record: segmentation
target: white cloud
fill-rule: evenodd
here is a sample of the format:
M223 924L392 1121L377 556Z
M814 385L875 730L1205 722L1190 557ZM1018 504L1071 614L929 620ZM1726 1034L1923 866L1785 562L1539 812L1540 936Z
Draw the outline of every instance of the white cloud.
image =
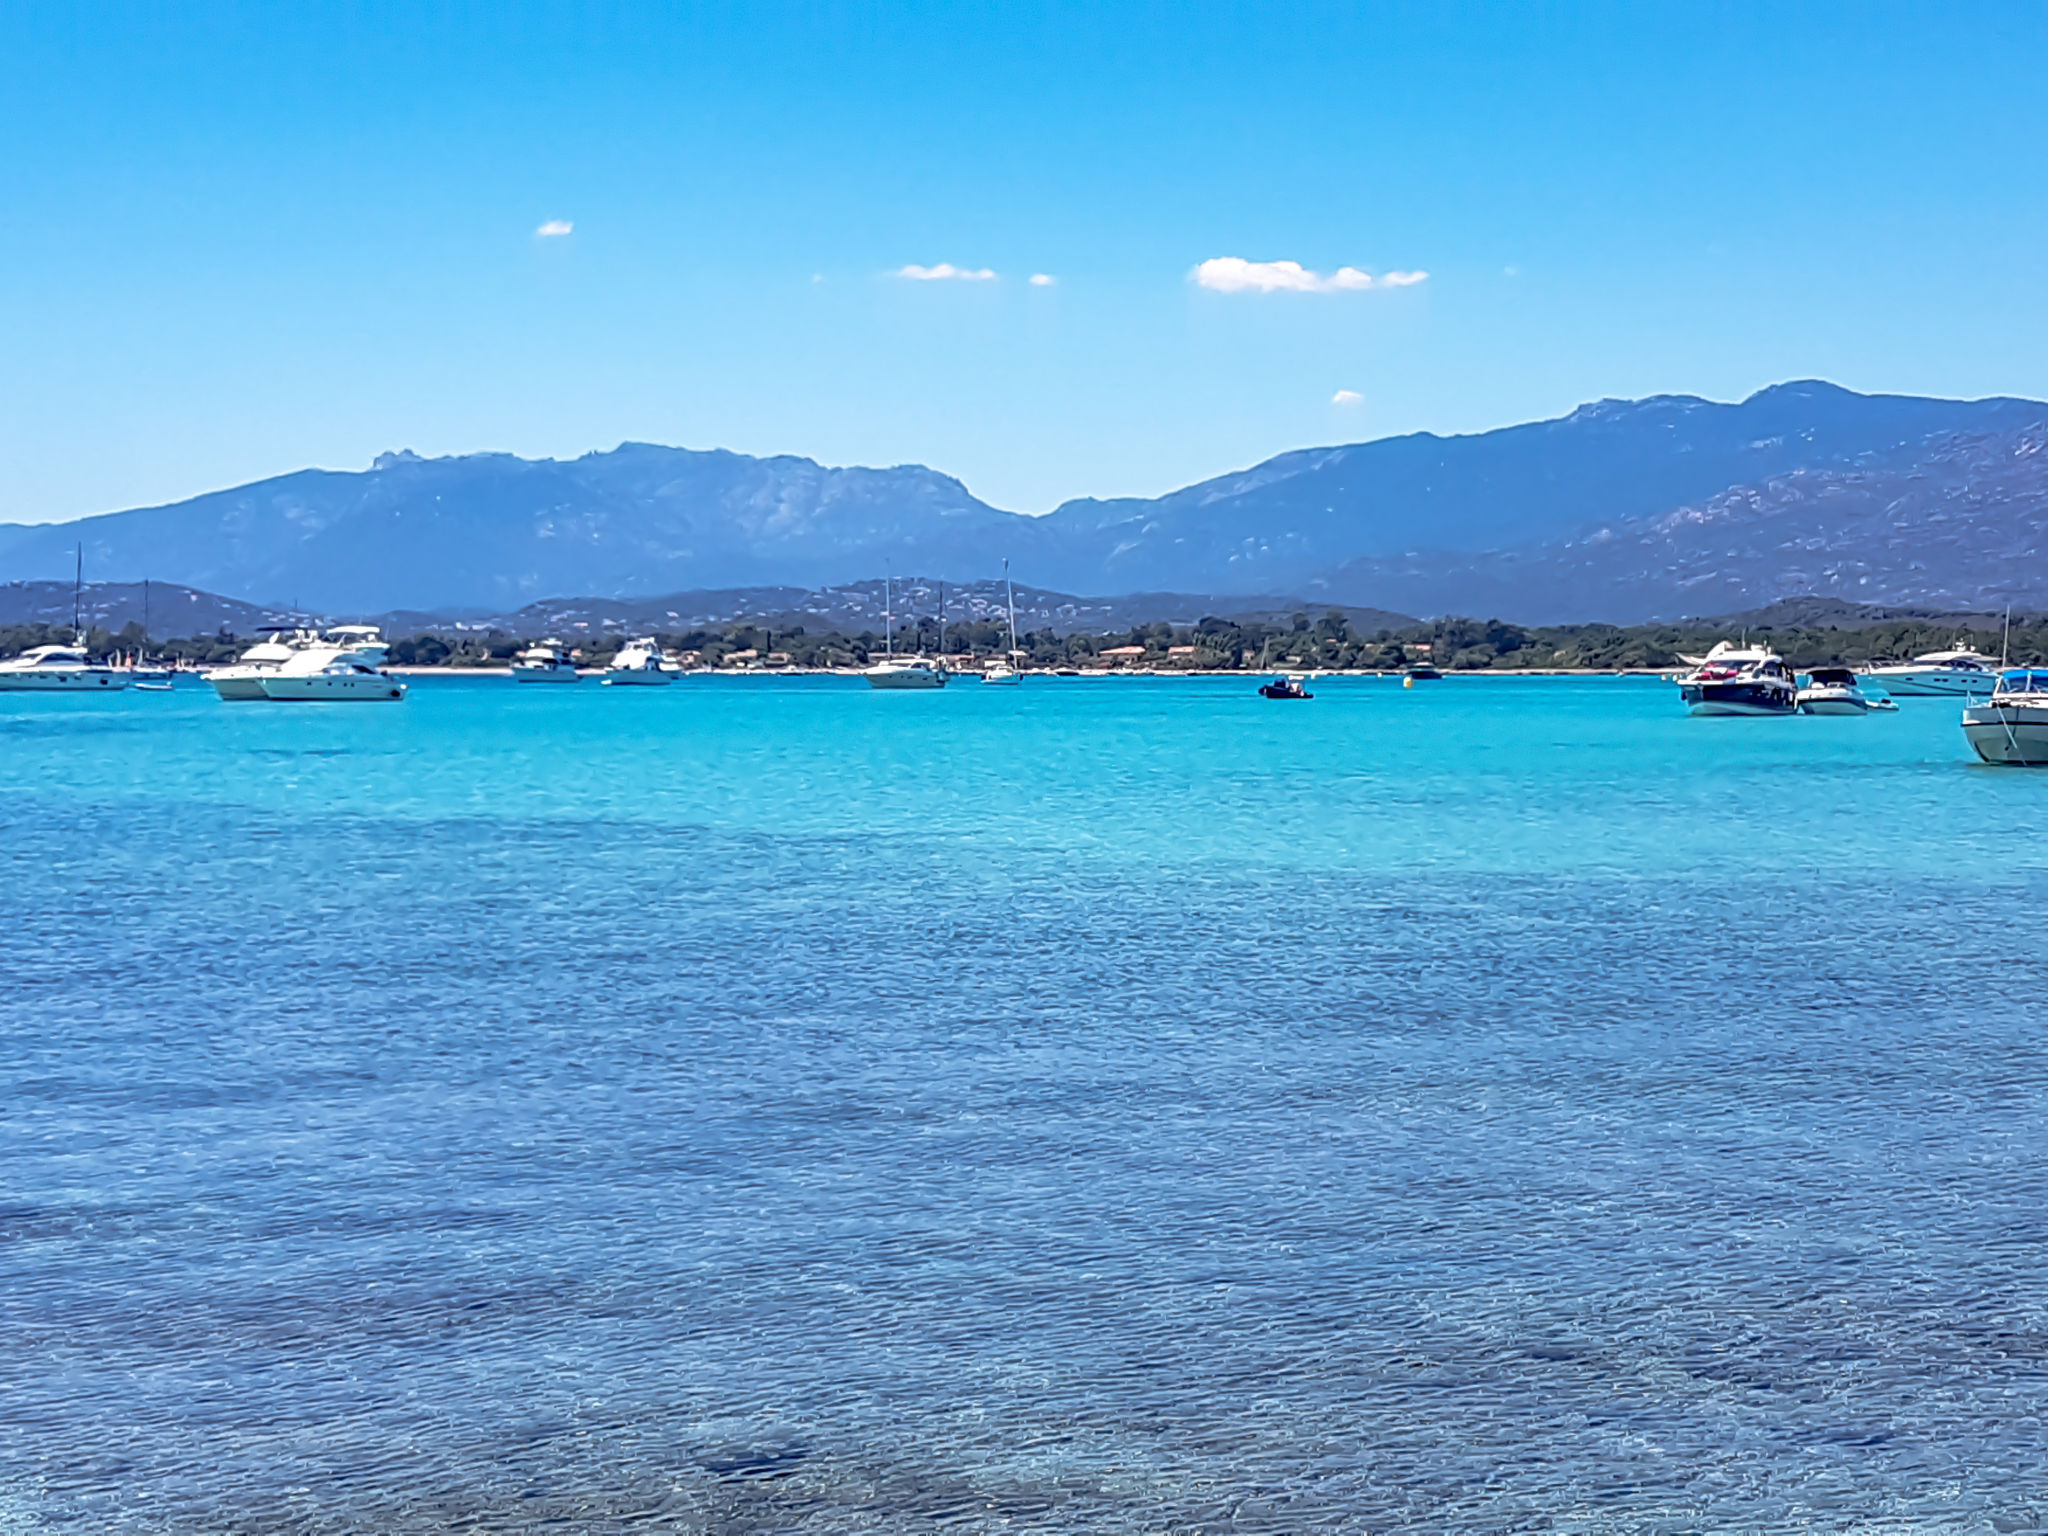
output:
M896 276L906 279L918 281L949 280L978 281L996 280L998 274L991 269L965 269L943 262L933 266L907 265L897 270Z
M1357 406L1364 404L1364 397L1361 393L1348 389L1339 389L1332 395L1331 402L1332 406L1345 407Z
M569 236L573 233L574 225L569 220L551 219L540 224L534 232L536 238L556 238Z
M1306 268L1294 261L1253 262L1235 256L1207 259L1192 271L1189 278L1199 286L1222 293L1269 292L1325 293L1366 290L1377 287L1407 287L1427 280L1427 272L1391 272L1377 279L1357 267L1345 266L1326 276Z
M1030 276L1029 285L1037 287L1050 287L1056 284L1057 279L1051 275L1043 273L1037 273Z

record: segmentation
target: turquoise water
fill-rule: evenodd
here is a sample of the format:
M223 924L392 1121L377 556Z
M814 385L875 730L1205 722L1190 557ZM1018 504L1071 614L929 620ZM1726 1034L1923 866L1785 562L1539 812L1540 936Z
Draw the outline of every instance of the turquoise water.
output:
M908 695L799 679L693 679L661 691L424 679L402 707L223 706L209 694L0 698L0 816L10 897L0 983L0 1531L1394 1531L2020 1531L2048 1521L2048 1148L2039 818L2048 775L1976 766L1945 700L1870 719L1688 720L1667 684L1617 679L1320 680L1311 704L1269 704L1235 680L1075 680Z

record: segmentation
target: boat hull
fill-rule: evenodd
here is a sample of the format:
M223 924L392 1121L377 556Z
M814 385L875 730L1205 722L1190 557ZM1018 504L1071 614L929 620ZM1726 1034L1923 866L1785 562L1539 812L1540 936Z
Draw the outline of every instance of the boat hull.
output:
M1801 690L1797 697L1798 708L1801 713L1813 715L1860 716L1869 713L1872 706L1869 698L1856 688L1837 685L1812 686Z
M2016 766L2048 766L2048 710L1983 705L1965 709L1962 726L1965 735L1981 760L1992 764Z
M947 683L945 674L923 668L902 668L904 669L872 670L865 674L871 688L896 691L909 690L930 690L943 688Z
M1885 669L1871 669L1863 675L1880 684L1891 696L1951 697L1986 697L1996 685L1996 676L1982 672L1961 672L1941 670L1891 672Z
M112 691L127 687L130 679L105 668L51 668L46 670L10 672L0 669L0 691L43 691L88 692Z
M1795 714L1798 706L1796 691L1787 687L1769 685L1752 681L1689 683L1682 686L1682 697L1691 714L1698 716L1781 716Z
M651 669L613 669L606 672L602 680L605 686L667 686L672 680L669 673Z
M562 668L514 666L512 670L513 680L520 683L576 683L581 680L580 675L574 668Z
M269 700L282 702L398 702L404 699L408 686L391 678L372 673L344 675L317 674L300 676L271 675L263 680L263 692Z
M223 701L256 701L268 699L263 687L264 678L275 675L274 669L245 669L238 667L209 672L202 675Z

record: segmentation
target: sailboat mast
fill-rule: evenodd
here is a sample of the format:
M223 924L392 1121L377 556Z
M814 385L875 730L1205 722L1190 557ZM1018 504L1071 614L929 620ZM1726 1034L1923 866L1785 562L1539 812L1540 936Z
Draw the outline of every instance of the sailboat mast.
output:
M74 632L79 643L83 644L84 634L81 622L82 574L82 542L76 546L75 555L74 602Z
M888 658L893 660L893 616L892 577L885 572L885 651Z
M945 653L944 639L945 635L945 591L943 581L938 585L938 627L937 654L942 659Z
M1006 603L1008 614L1010 649L1009 660L1014 664L1018 657L1014 599L1014 594L1009 571L1009 561L1005 559L1004 564L1006 595Z

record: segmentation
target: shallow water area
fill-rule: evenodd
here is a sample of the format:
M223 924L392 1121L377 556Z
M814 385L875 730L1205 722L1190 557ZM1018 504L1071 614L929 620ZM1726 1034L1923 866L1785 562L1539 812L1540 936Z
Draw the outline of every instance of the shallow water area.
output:
M2048 1378L2048 1078L2033 918L2048 882L2031 838L2048 775L1977 766L1945 700L1864 719L1690 720L1667 685L1644 679L1319 679L1308 703L1261 701L1251 680L1029 679L1021 688L887 694L839 678L690 678L662 690L419 678L402 706L222 705L210 694L0 697L0 809L12 940L0 954L0 1528L141 1531L2007 1531L2048 1523L2041 1415Z

